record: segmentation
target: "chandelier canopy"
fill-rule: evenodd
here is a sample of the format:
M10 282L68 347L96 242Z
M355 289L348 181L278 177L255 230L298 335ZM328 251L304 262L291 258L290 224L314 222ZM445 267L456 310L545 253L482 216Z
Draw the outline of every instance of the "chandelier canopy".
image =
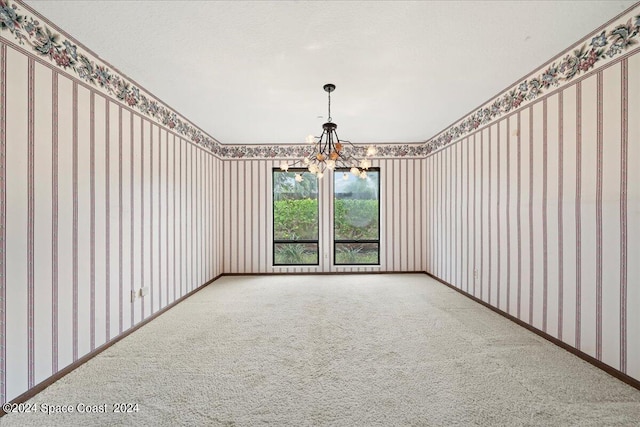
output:
M367 177L367 171L371 166L371 162L368 157L372 157L378 152L374 146L370 146L366 149L365 158L360 159L356 156L359 150L349 141L339 139L337 133L337 124L332 122L331 111L331 94L335 89L335 84L324 84L324 89L328 94L328 115L327 122L322 125L323 131L320 136L308 135L305 141L314 148L303 159L296 161L290 165L287 161L281 161L280 170L287 171L290 167L300 164L307 168L309 172L319 179L323 177L326 170L333 170L337 168L349 169L351 173L363 179ZM296 173L295 181L301 182L303 178L301 173ZM348 179L348 173L344 173L343 179Z

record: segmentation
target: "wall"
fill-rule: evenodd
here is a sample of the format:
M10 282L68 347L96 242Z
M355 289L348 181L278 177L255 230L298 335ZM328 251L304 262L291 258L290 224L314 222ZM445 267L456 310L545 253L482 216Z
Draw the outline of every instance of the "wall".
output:
M299 147L224 147L22 3L17 3L21 26L0 28L0 49L0 401L7 402L93 351L214 277L226 273L426 271L640 380L640 312L632 309L640 304L640 209L640 173L632 161L640 157L640 55L611 31L624 24L630 39L638 39L638 10L630 12L579 42L591 46L605 28L608 42L595 64L588 62L589 47L576 57L583 70L566 78L568 59L559 57L502 95L423 144L383 145L373 165L381 168L381 266L333 267L331 257L332 203L330 178L322 181L320 195L320 250L327 255L317 267L272 267L272 170L282 158L300 158ZM130 291L148 285L150 294L131 302ZM61 36L58 41L45 40L46 28Z
M640 154L640 52L630 49L626 53L575 77L487 124L478 127L425 159L428 238L425 242L426 270L435 276L636 379L640 379L640 312L634 308L640 305L640 169L635 166Z
M280 161L262 160L227 160L223 162L224 188L224 199L229 202L224 206L225 230L224 273L331 272L383 272L424 271L424 267L421 241L425 238L426 226L423 214L425 199L419 189L420 183L426 174L422 159L392 158L372 160L373 167L380 167L381 204L380 215L380 260L381 266L333 266L332 241L333 222L332 211L333 177L329 173L320 181L319 194L320 223L319 227L319 241L321 257L319 266L297 267L273 266L273 247L272 170L279 167Z
M221 161L200 144L194 143L188 136L160 123L157 118L145 113L132 98L124 102L104 88L79 77L78 68L58 67L49 55L38 55L28 37L21 42L5 29L0 42L0 318L2 332L0 343L0 401L9 401L113 339L222 272L221 219L218 208L221 204ZM150 289L147 295L131 302L131 291L146 286Z

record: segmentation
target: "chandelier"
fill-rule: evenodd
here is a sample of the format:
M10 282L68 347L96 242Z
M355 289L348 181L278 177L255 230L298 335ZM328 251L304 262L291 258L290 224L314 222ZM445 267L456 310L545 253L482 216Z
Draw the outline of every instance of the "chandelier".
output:
M367 171L371 166L371 162L368 158L377 154L377 149L373 146L369 146L366 150L366 157L361 159L356 157L358 150L350 141L339 139L336 130L338 125L332 121L331 112L331 94L335 89L335 84L326 84L322 87L328 94L328 115L327 122L322 125L323 131L320 136L308 135L305 143L312 145L313 149L303 159L296 161L290 165L287 161L281 161L280 169L287 172L290 167L300 164L305 166L310 173L321 179L324 175L326 170L343 169L349 169L352 174L362 179L367 179ZM300 183L303 179L301 173L296 173L295 180ZM348 180L349 176L346 171L343 175L343 179Z

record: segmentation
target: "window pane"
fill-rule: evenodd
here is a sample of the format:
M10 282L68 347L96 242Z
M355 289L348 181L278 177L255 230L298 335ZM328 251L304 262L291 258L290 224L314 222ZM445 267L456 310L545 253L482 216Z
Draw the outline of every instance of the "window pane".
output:
M307 172L300 172L303 178L302 182L296 182L295 178L296 172L285 172L275 170L273 176L274 180L273 195L274 204L273 208L274 218L274 240L318 240L318 204L317 177Z
M319 261L318 254L318 243L276 243L274 246L274 264L279 265L294 265L307 264L318 265Z
M335 171L334 178L334 260L335 265L356 264L366 264L379 265L379 201L380 191L379 180L380 174L379 169L367 171L365 180L345 170Z
M319 265L318 244L318 231L319 227L317 178L304 170L292 170L287 171L273 170L273 228L274 232L273 259L274 265ZM301 182L295 181L296 173L303 177Z
M366 179L362 179L350 173L336 170L335 177L334 229L335 231L334 240L379 240L379 171L368 171Z
M379 243L335 243L335 264L379 264Z

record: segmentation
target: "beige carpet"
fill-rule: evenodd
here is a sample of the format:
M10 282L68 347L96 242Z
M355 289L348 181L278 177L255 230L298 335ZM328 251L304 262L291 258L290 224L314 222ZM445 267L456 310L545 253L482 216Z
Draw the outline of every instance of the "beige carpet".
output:
M87 426L100 425L173 426L242 426L265 425L290 426L573 426L640 426L640 392L615 379L557 347L423 275L352 275L344 276L283 276L222 278L63 378L30 401L42 405L106 405L107 414L10 414L0 419L2 426ZM113 403L138 403L138 413L111 413Z

